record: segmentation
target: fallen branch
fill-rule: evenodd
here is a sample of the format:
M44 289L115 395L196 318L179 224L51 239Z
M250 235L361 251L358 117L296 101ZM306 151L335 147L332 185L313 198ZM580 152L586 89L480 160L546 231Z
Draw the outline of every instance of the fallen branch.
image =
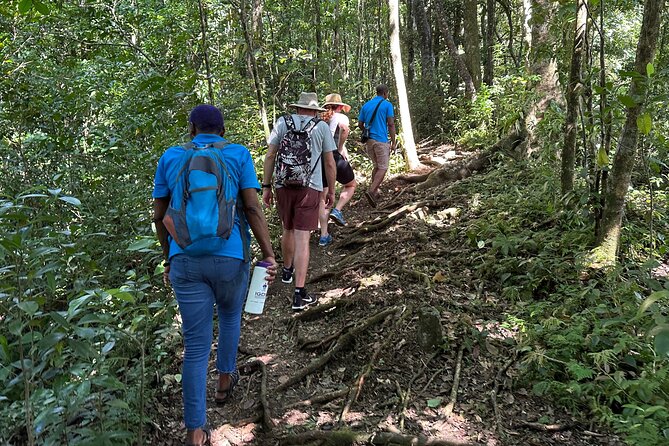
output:
M312 406L318 404L327 403L336 399L346 396L349 392L350 388L346 388L331 392L320 395L314 396L306 400L303 400L288 404L289 405L284 406L285 409L296 408L294 407Z
M453 383L450 396L449 402L444 410L444 414L447 418L452 414L457 398L458 391L460 378L461 368L464 350L465 347L463 342L459 348L457 357Z
M302 445L319 440L326 440L328 444L347 445L352 445L356 443L362 443L377 446L395 445L400 446L475 446L477 444L455 440L441 439L432 439L422 436L401 435L396 433L380 432L370 434L368 433L358 433L347 430L334 430L332 431L311 431L295 434L285 436L279 439L279 444L283 446L298 445Z
M497 373L495 377L493 389L491 393L491 399L493 407L493 412L494 412L497 430L500 435L503 433L502 421L497 402L497 396L502 376L514 362L517 356L517 351L512 358L507 361L504 365Z
M364 331L368 328L384 320L388 316L398 311L398 308L393 307L380 312L369 318L340 337L336 344L329 350L325 354L314 360L307 366L301 369L294 375L285 382L277 387L277 390L282 391L302 380L306 376L324 367L336 353L344 349L347 345L351 343L358 334Z
M287 319L286 322L290 324L297 321L306 322L316 320L323 316L324 313L327 313L336 309L344 309L356 302L352 299L346 298L347 299L342 299L332 302L321 304L296 314Z
M351 270L363 267L372 267L376 265L376 262L358 262L352 265L336 270L332 270L332 269L314 277L307 281L307 283L311 284L319 282L332 277L341 277L345 273Z
M319 340L305 340L299 343L299 349L310 351L311 350L316 350L327 346L337 339L346 331L351 328L355 324L351 322L347 324L336 332L323 338Z

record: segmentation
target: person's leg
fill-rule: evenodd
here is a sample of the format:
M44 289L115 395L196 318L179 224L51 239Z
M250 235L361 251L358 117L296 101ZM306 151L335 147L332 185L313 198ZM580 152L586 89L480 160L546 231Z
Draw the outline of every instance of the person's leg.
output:
M387 171L386 169L381 169L375 168L373 172L372 181L369 188L370 194L371 192L376 199L380 195L379 190L380 186L383 181Z
M371 148L372 151L375 155L375 172L373 173L372 182L369 189L375 198L378 198L380 194L379 189L383 181L389 166L390 144L374 141Z
M355 179L343 185L341 190L340 195L335 208L341 211L346 204L351 200L353 196L357 186Z
M294 244L295 248L293 261L295 269L295 284L296 288L303 288L305 285L310 255L309 246L309 241L310 231L300 230L294 230Z
M294 230L283 229L281 244L283 263L285 268L290 268L294 266L295 245L295 241Z
M182 328L184 343L184 356L182 368L182 381L184 408L184 421L187 431L187 442L192 443L202 440L204 433L200 430L206 425L206 386L208 362L213 334L213 315L214 293L210 286L203 280L202 271L202 258L190 257L183 255L172 257L171 262L170 280L176 296L182 320Z
M325 197L327 192L327 188L324 188L324 190L319 201L319 221L321 238L328 236L328 230L329 210L325 204Z
M219 329L216 366L219 374L219 379L217 389L224 391L230 388L233 376L236 372L236 362L240 333L242 307L247 293L250 264L238 259L223 257L216 257L208 276L214 290L217 307Z

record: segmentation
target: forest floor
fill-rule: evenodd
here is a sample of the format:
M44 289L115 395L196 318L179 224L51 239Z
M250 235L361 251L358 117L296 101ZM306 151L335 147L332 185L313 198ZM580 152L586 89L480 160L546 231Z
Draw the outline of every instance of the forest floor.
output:
M345 211L347 227L329 226L336 243L325 248L319 247L317 233L312 238L308 289L320 295L319 306L294 315L290 308L293 287L278 280L271 286L264 313L259 316L244 314L238 365L248 364L231 401L219 408L213 403L216 375L212 354L207 405L213 445L367 444L494 445L623 445L621 439L582 419L575 418L547 400L535 396L520 380L520 361L515 352L518 327L506 322L507 305L494 290L474 281L471 264L477 260L463 255L464 229L457 228L471 207L466 197L453 195L447 188L421 190L395 176L383 183L383 199L376 209L369 207L361 186ZM153 434L154 444L183 445L182 403L179 384L166 388L154 407L158 417ZM432 313L441 324L444 342L434 348L421 347L419 337ZM451 147L430 148L433 159L440 149L439 163L459 163L464 156ZM350 438L345 442L335 435L342 432ZM446 237L455 230L459 237Z

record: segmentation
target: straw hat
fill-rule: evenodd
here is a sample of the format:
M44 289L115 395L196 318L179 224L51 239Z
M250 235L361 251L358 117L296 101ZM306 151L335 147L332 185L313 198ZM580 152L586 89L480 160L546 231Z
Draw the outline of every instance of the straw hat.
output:
M336 93L332 93L332 94L327 95L325 99L325 103L323 105L324 107L328 105L341 105L343 106L343 110L346 114L347 113L351 110L351 106L345 103L343 103L340 95Z
M321 111L326 111L318 105L317 93L312 93L302 92L300 95L297 103L289 104L289 106L298 108L314 110Z

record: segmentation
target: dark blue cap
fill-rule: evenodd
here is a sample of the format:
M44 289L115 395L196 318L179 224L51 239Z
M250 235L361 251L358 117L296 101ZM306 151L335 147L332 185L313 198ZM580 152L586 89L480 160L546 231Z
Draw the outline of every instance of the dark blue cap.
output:
M216 129L221 130L224 128L224 120L221 111L215 106L206 104L202 104L195 107L190 114L189 121L197 128L201 130L212 130Z

